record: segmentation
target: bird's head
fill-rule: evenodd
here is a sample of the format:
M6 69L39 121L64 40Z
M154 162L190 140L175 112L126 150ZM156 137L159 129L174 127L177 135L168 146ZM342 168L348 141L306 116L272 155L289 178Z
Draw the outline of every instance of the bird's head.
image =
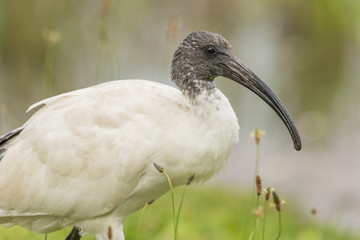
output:
M190 97L194 97L204 89L210 91L215 88L214 79L218 76L222 76L230 79L248 88L266 102L278 115L282 120L288 129L293 140L294 146L296 150L301 150L301 140L297 130L291 117L287 110L275 93L258 77L248 68L243 64L237 56L232 52L231 45L221 35L205 31L197 31L188 35L175 52L171 69L171 76L173 81L182 91L187 93Z

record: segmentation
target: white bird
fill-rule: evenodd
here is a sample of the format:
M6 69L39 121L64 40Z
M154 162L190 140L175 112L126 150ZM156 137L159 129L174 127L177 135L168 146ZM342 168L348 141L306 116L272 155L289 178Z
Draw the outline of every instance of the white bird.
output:
M31 106L28 111L37 107L42 106L22 127L0 137L0 223L6 226L19 225L39 233L47 233L67 227L74 227L67 239L80 239L81 235L89 233L95 235L97 240L124 240L123 223L128 216L143 206L147 200L158 198L169 190L166 180L154 167L154 162L165 168L171 179L174 186L182 185L190 175L195 174L195 181L206 181L224 166L232 150L233 145L237 143L239 126L236 116L228 100L215 85L214 80L217 76L227 77L243 85L253 91L272 107L284 122L290 132L296 149L301 150L300 137L289 114L281 102L271 90L233 54L230 44L220 35L204 31L197 31L188 35L175 52L171 72L171 76L178 89L154 82L142 80L128 80L114 81L63 94L43 100Z

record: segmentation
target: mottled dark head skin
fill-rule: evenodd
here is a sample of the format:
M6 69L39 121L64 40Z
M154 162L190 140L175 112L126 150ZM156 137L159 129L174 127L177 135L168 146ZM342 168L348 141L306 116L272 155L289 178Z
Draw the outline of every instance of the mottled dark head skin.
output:
M218 34L205 31L197 31L188 35L175 52L172 64L171 73L172 80L182 92L186 96L192 99L205 91L210 95L214 92L216 88L214 80L217 76L223 76L240 84L252 91L266 102L278 115L282 120L288 129L293 140L295 149L300 151L301 147L301 140L297 130L291 117L287 110L281 101L271 89L255 74L241 62L239 58L233 54L230 44L223 37Z
M224 75L224 70L220 63L225 61L231 51L231 47L228 41L221 36L221 35L205 31L197 31L188 35L175 52L171 69L171 76L173 81L182 92L191 97L194 97L203 90L210 91L215 88L215 84L213 80L218 76ZM215 53L211 52L215 49Z

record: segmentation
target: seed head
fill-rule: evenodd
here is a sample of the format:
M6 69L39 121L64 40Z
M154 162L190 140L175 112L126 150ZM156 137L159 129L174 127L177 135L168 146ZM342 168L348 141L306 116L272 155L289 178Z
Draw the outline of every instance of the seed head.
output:
M254 210L254 213L256 217L263 217L264 213L263 210L263 206L259 206L258 208Z
M273 199L276 209L280 212L281 210L281 203L279 198L276 192L274 191L272 191Z
M317 213L317 209L316 208L312 208L311 210L311 214L314 215L318 214Z
M256 187L257 191L255 192L257 192L257 196L260 196L262 191L262 183L260 175L256 175Z
M265 196L265 200L268 201L270 197L271 189L269 186L266 190Z
M152 204L155 200L153 199L149 200L147 202L148 205Z
M182 25L182 19L178 17L173 17L169 20L167 28L167 38L172 40L173 41L175 40Z
M259 144L261 140L262 135L264 135L267 133L264 131L262 131L258 128L256 128L255 131L253 131L250 135L250 136L255 138L256 145L257 144Z
M195 174L193 174L187 179L186 184L187 185L191 184L191 183L194 179L195 178Z
M102 0L101 5L101 15L103 18L107 16L108 16L111 3L111 0Z
M42 34L43 39L48 46L52 46L57 44L60 40L60 33L57 31L53 30L45 29Z
M109 225L107 233L108 239L110 239L111 240L113 235L113 232L111 227Z
M164 168L156 163L154 161L153 164L157 170L161 173L164 171Z

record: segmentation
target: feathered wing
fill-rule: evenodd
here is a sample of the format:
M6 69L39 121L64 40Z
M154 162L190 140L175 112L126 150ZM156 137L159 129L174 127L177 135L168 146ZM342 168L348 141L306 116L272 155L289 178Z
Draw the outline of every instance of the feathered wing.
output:
M17 136L22 131L24 127L20 127L0 137L0 161L4 156L7 149L6 150L6 146L10 144L11 140Z
M157 124L164 129L154 129L155 123L166 122L166 115L179 114L172 111L174 106L188 108L187 103L176 89L157 83L138 80L111 82L53 97L42 101L32 106L44 105L22 127L0 138L0 174L0 224L19 224L39 232L52 231L77 222L105 215L114 211L132 195L143 175L148 169L155 157L161 130L166 131L165 124ZM156 106L163 106L160 110L152 107L152 103ZM162 111L158 114L148 114L152 111ZM141 137L142 144L137 143ZM145 108L144 100L148 103ZM134 210L139 206L133 206Z

